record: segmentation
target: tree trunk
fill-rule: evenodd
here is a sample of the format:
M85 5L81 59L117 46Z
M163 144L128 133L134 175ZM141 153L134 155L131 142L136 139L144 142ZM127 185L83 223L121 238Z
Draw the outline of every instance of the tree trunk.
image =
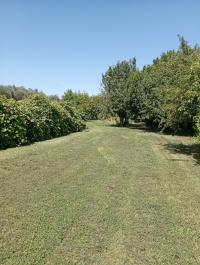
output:
M129 119L127 113L125 113L125 126L128 126L129 124Z
M127 113L124 111L119 112L118 114L120 121L120 126L125 127L126 125L127 127L129 123L129 119Z

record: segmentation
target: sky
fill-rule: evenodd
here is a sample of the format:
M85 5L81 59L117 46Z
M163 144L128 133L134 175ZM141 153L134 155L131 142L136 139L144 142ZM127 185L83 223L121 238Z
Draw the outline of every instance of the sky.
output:
M22 86L29 88L36 88L43 91L49 95L62 95L68 89L85 91L92 95L99 94L101 87L101 77L110 65L114 65L117 61L126 60L136 57L138 69L141 69L144 65L149 64L164 51L178 48L178 34L183 35L191 45L200 44L200 0L73 0L0 0L0 84Z

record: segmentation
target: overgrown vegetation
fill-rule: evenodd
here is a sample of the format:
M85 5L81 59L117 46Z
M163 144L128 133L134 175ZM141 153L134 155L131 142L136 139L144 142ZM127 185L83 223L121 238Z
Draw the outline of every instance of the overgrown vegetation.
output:
M65 102L69 102L71 104L75 107L79 109L79 110L82 114L82 117L86 120L93 120L102 119L100 118L104 117L103 104L103 97L99 95L95 96L89 96L88 93L84 92L74 92L70 89L66 91L63 97L63 99Z
M110 67L102 77L103 89L101 95L91 96L84 92L73 92L71 89L67 90L61 99L57 96L45 96L43 92L39 92L33 89L25 89L24 87L6 86L0 86L0 95L6 96L0 98L0 148L5 148L30 143L36 141L43 140L65 135L71 132L78 131L84 128L83 120L95 120L104 118L109 116L118 116L120 125L127 126L130 119L139 120L162 131L177 133L192 134L196 132L197 136L200 137L200 50L198 46L191 47L184 38L179 36L180 44L178 50L167 51L153 61L152 65L147 65L141 70L136 69L136 59L134 58L128 61L119 62L115 65Z
M42 92L38 92L38 90L26 89L24 87L6 86L0 86L0 149L17 146L61 136L69 134L69 133L79 131L85 128L85 121L90 120L95 120L100 119L105 116L104 111L103 96L90 96L86 93L78 92L74 92L71 90L67 90L62 99L55 95L53 96L47 96Z
M4 97L0 97L0 148L6 148L31 143L37 141L49 139L60 136L66 135L72 132L80 131L85 128L85 124L82 119L79 111L65 102L60 103L56 101L53 101L46 97L38 94L29 97L25 99L20 101L16 101L12 99L8 99Z
M146 66L140 71L136 69L135 59L131 61L118 62L115 66L109 68L107 72L103 75L102 84L103 82L103 93L105 96L108 108L111 113L116 113L119 117L121 126L128 125L127 118L139 119L163 131L170 131L176 133L193 133L195 130L199 136L200 134L200 50L198 46L190 47L183 37L179 37L180 41L180 45L177 51L174 50L163 53L159 58L155 59L151 65Z

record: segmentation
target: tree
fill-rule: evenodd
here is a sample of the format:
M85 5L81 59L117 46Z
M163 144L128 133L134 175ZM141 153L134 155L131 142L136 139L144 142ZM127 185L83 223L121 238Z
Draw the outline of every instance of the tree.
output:
M85 92L74 92L70 89L66 91L63 97L63 100L67 102L69 102L75 107L79 109L83 116L85 120L94 120L98 119L101 115L103 102L101 96L90 96Z
M119 62L114 66L109 67L109 68L106 73L102 75L103 93L105 95L107 104L108 104L108 108L110 112L115 114L119 117L120 123L121 126L125 126L128 125L129 121L131 107L130 106L130 96L131 92L128 80L129 80L130 74L136 71L136 60L135 58L131 60Z
M200 85L198 77L198 70L200 51L196 45L194 48L190 47L183 37L180 37L180 45L178 51L169 51L163 54L158 58L154 60L152 65L146 66L140 73L140 79L138 83L138 89L143 95L137 103L140 109L139 111L140 117L148 123L156 126L162 130L169 130L178 133L192 133L195 123L194 118L197 114L199 106Z

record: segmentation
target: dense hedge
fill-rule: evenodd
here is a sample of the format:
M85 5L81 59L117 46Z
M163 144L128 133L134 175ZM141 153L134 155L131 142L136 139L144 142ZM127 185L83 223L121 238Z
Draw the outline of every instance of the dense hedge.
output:
M0 148L6 148L10 146L15 146L19 145L24 144L27 142L26 131L26 122L25 117L20 109L18 104L13 100L9 100L5 98L1 97L0 98Z
M3 149L7 148L26 144L31 143L37 141L49 139L60 136L66 135L72 132L80 131L85 128L85 124L82 119L78 111L65 102L61 103L54 101L52 101L46 97L41 95L33 95L21 101L17 101L0 97L0 148Z

